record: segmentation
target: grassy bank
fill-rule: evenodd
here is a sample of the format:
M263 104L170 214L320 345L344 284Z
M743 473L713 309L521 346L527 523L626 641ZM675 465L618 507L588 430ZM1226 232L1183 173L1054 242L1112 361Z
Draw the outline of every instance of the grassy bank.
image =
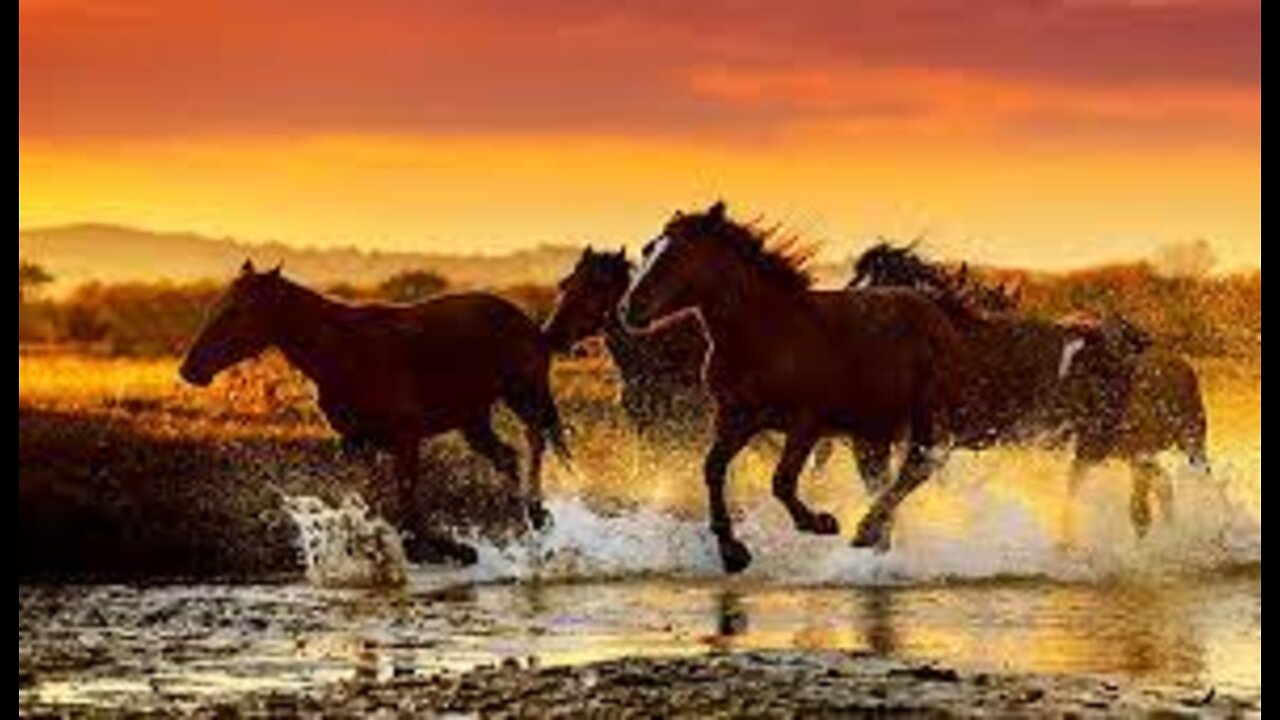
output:
M353 489L378 502L389 484L390 469L385 461L369 464L342 457L310 398L311 389L277 361L268 360L231 375L206 393L177 385L173 361L135 361L54 356L21 358L19 364L19 578L257 577L298 572L292 525L281 508L280 493L317 495L334 503ZM440 525L499 533L512 530L518 514L514 497L490 467L450 437L427 445L419 489L432 520Z

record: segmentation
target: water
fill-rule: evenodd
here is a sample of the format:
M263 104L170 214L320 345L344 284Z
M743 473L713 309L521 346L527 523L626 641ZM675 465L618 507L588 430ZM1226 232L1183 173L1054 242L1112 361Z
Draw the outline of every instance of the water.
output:
M963 667L1032 672L1105 674L1159 684L1196 683L1247 697L1261 696L1261 567L1180 581L1079 585L1004 581L957 585L870 588L788 587L746 580L684 581L657 579L608 582L463 586L431 592L339 590L306 585L143 588L99 587L50 589L20 588L20 702L112 706L177 705L254 690L299 688L356 676L379 677L460 669L510 658L553 665L639 655L700 653L749 648L851 649L938 660Z
M1114 516L1110 494L1100 491L1104 507L1085 511L1086 541L1070 550L1060 547L1036 513L997 486L961 481L971 469L962 464L903 518L894 551L884 556L850 549L841 539L795 536L784 515L764 499L750 506L741 532L759 560L742 578L724 578L701 520L647 507L604 513L575 498L550 502L556 521L547 533L500 544L477 539L482 561L467 570L406 567L397 544L357 498L332 508L312 498L288 498L298 526L308 580L274 585L19 587L20 706L175 707L252 691L300 689L358 676L375 678L463 669L509 658L554 665L639 655L702 653L751 648L845 649L938 660L961 667L1004 671L1103 674L1161 685L1193 683L1261 701L1261 611L1260 508L1237 503L1223 486L1183 477L1179 483L1184 507L1177 520L1140 544L1122 521L1114 534L1102 531Z
M283 499L297 527L302 578L278 584L234 585L19 587L19 709L50 706L177 707L246 692L306 688L358 676L375 678L463 669L513 658L554 666L636 655L708 653L751 648L847 649L935 660L964 668L1037 673L1088 673L1158 685L1192 683L1258 701L1261 696L1261 488L1260 395L1250 391L1241 411L1216 413L1213 476L1175 470L1176 516L1139 542L1128 525L1129 473L1122 467L1101 468L1075 500L1066 498L1064 455L1031 450L955 455L942 473L903 508L888 555L850 549L845 539L798 536L768 490L769 453L748 453L734 469L730 489L741 536L757 559L744 576L724 579L705 521L696 456L640 464L598 432L583 441L577 470L556 469L547 480L554 526L540 535L500 540L470 538L481 554L478 566L465 569L409 567L394 533L354 495L333 507L308 496ZM808 502L838 515L847 535L869 500L855 484L851 459L842 451L823 472L807 474L801 487ZM1065 543L1069 516L1075 542Z

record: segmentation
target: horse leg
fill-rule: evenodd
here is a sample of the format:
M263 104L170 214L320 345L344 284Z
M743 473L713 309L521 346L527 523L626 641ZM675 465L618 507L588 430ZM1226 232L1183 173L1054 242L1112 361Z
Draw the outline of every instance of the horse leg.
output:
M507 482L510 489L524 504L525 500L521 487L518 457L516 451L499 437L493 429L490 417L481 417L462 427L462 434L469 447L475 452L488 460Z
M861 548L874 548L882 553L890 548L889 534L896 509L904 500L930 477L936 465L935 460L931 457L932 447L913 443L908 453L898 477L892 484L879 494L860 523L851 545Z
M418 561L440 557L451 558L465 565L474 564L479 558L474 548L443 535L433 533L422 526L423 517L415 494L420 458L419 437L405 437L396 443L394 458L394 468L398 494L399 518L396 523L405 535L405 551L411 560Z
M1131 460L1133 482L1130 506L1130 517L1135 533L1139 538L1143 538L1148 534L1153 520L1150 499L1153 490L1157 493L1163 510L1167 515L1172 509L1172 487L1168 477L1155 459L1150 457L1139 457Z
M821 535L834 535L839 533L839 524L832 515L825 513L814 513L799 499L797 491L798 479L810 452L819 437L810 427L796 427L788 433L780 460L774 472L772 483L774 495L788 510L797 531Z
M890 458L892 449L892 444L884 442L876 442L855 438L853 442L859 474L868 493L873 495L882 491L889 483Z
M1078 452L1072 461L1068 478L1068 496L1062 508L1061 523L1061 545L1063 549L1070 548L1075 545L1077 536L1076 521L1077 512L1076 503L1079 493L1088 477L1091 470L1098 464L1098 460L1083 455Z
M870 496L875 496L888 486L890 481L890 465L892 450L892 444L885 442L876 442L852 438L859 474L866 490ZM890 518L881 537L881 543L877 546L882 552L889 549L887 543L892 533L892 518Z
M546 526L550 516L542 504L543 492L541 478L543 462L546 446L546 441L541 431L534 427L525 425L525 437L530 456L526 474L525 509L528 522L533 529L540 530Z
M507 394L505 402L524 424L526 442L531 456L526 474L525 499L525 510L530 525L535 529L543 529L549 517L542 503L543 495L541 478L544 454L549 440L563 459L568 459L569 453L562 436L563 432L557 408L545 379L519 388Z
M879 552L886 552L890 546L890 531L896 508L913 492L928 479L938 464L933 452L935 443L932 407L929 401L930 393L918 398L912 413L908 453L896 480L879 494L860 523L852 543L854 547L874 548Z
M734 537L732 525L725 497L725 485L728 468L734 457L744 448L755 433L756 428L741 418L726 415L723 411L716 416L715 439L704 460L704 480L707 488L710 522L710 529L717 538L722 562L727 572L736 573L743 571L750 565L752 558L747 547Z

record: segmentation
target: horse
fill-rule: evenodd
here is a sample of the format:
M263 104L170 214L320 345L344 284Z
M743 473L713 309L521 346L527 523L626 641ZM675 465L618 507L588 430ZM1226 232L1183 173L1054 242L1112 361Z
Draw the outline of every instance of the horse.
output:
M568 459L558 412L549 389L550 351L539 327L512 304L494 296L477 293L447 295L416 304L350 304L325 297L282 276L279 267L261 273L248 261L215 305L180 366L180 376L191 385L206 387L221 371L274 348L316 385L321 410L346 452L359 455L371 450L392 453L397 492L389 518L408 534L410 557L441 555L469 564L477 561L474 548L411 526L420 519L415 496L422 439L459 429L470 448L490 461L522 497L528 523L539 528L547 518L541 504L540 470L546 444ZM497 402L506 404L522 423L530 455L526 476L527 486L522 488L517 453L494 432L490 417Z
M559 282L556 304L542 328L554 352L567 352L587 338L601 335L622 380L621 405L641 439L660 445L676 440L691 423L710 416L711 402L702 386L701 373L708 346L697 320L692 317L682 318L648 334L636 335L626 331L615 310L629 286L633 267L624 249L616 252L599 252L588 246L583 252L571 272Z
M837 535L840 526L831 514L811 510L797 496L798 477L815 442L827 434L852 435L869 444L887 449L905 435L909 448L898 478L879 494L861 521L852 543L858 547L884 546L895 509L934 471L939 422L955 396L961 339L944 312L917 292L891 289L855 292L813 290L801 255L792 246L772 240L769 233L731 219L722 201L702 212L676 213L657 238L645 245L641 263L618 309L626 328L643 333L687 312L696 312L711 344L703 376L715 404L713 441L704 458L704 480L708 491L710 524L725 571L736 574L751 565L751 551L735 536L725 497L726 470L733 459L760 431L775 430L786 434L783 451L772 478L773 495L785 506L798 532Z
M1188 361L1166 349L1152 346L1149 334L1120 317L1075 317L1052 323L1013 315L1018 299L1003 288L992 289L973 280L964 267L955 273L921 258L913 249L881 243L867 250L858 258L849 288L877 286L909 286L927 294L954 318L969 342L987 380L974 383L972 403L986 407L967 414L977 426L967 434L969 445L1024 441L1036 435L1076 440L1076 448L1069 481L1069 494L1075 496L1091 468L1111 457L1128 462L1133 478L1130 508L1131 523L1138 537L1146 536L1153 521L1149 498L1154 490L1166 520L1172 513L1172 483L1154 456L1172 447L1183 451L1192 467L1207 468L1205 411L1197 374ZM990 411L993 406L1007 408L1003 421Z

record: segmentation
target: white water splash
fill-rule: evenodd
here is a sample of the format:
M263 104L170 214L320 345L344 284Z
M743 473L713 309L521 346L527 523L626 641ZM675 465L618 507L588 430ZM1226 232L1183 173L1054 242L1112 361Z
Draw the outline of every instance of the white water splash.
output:
M396 586L405 582L408 565L398 532L388 523L374 514L359 495L351 493L335 506L313 496L283 496L284 509L298 530L297 546L309 581L318 585L341 587Z
M1261 562L1260 511L1230 494L1227 479L1239 474L1228 465L1217 469L1213 479L1188 470L1175 477L1178 513L1172 523L1157 522L1148 538L1136 539L1128 520L1128 472L1122 468L1105 469L1074 503L1083 517L1076 543L1065 549L1057 520L1066 498L1024 493L1029 476L1044 484L1066 482L1054 461L1015 456L955 456L937 480L924 488L901 511L891 552L884 554L850 548L847 537L866 502L858 493L840 510L846 537L818 537L796 534L785 512L769 496L757 497L743 506L737 530L756 558L745 579L795 585L893 585L1002 578L1032 578L1079 582L1192 573ZM327 585L388 584L406 580L417 589L457 584L539 580L557 582L660 576L688 578L721 576L715 541L700 518L681 517L646 505L613 513L598 512L579 497L555 497L546 502L555 522L545 531L502 544L480 537L464 538L477 548L480 562L469 568L407 566L395 531L354 495L335 508L309 496L285 500L298 529L308 578Z

